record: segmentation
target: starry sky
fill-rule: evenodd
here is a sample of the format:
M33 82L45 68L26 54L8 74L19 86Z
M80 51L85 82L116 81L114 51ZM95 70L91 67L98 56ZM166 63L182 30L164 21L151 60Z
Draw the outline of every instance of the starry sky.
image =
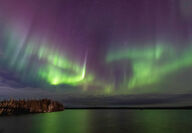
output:
M86 101L93 101L99 97L100 101L117 101L116 105L122 105L126 104L133 105L145 104L156 105L163 103L174 105L176 103L189 104L191 94L192 94L192 24L192 1L186 0L80 0L0 0L0 91L1 97L54 97L68 102L73 104L74 98L81 99L82 103ZM100 103L96 100L95 103Z

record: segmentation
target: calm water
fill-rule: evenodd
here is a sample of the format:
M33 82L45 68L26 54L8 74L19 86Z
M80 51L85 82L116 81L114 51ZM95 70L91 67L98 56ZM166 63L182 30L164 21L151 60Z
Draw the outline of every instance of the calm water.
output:
M42 114L29 115L17 116L4 117L0 117L0 133L127 133L138 133L192 133L192 110L66 110L62 112Z

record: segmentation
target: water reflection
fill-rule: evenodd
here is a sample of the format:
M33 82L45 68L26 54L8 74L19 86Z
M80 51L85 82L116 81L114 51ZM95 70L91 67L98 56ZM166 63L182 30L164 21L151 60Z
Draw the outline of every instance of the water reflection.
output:
M34 122L40 123L35 125L33 129L33 133L70 133L87 133L88 125L90 125L86 122L88 122L87 115L88 117L88 111L86 110L67 110L67 111L55 113L45 114L41 115L41 116L38 120L35 118L34 117Z
M90 111L90 116L91 133L129 133L127 132L136 133L140 132L143 133L180 133L184 131L188 133L191 133L191 128L192 124L191 121L192 111L188 110L97 110L93 111Z
M30 115L3 117L0 118L0 133L129 133L127 132L136 133L179 133L183 132L187 133L191 133L192 122L192 111L188 110L67 110L62 112L42 114Z
M187 133L191 133L191 128L192 124L191 121L192 111L188 110L104 110L97 110L95 111L90 111L90 116L91 133L129 133L127 132L136 133L140 132L143 133L179 133L183 132Z

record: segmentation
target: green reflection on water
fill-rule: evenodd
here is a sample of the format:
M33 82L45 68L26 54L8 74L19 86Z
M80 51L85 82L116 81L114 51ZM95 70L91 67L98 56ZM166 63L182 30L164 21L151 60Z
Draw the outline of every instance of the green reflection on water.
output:
M191 129L192 125L191 123L192 119L192 110L115 110L111 109L109 110L66 110L62 112L50 113L25 116L21 118L14 117L13 116L14 120L20 120L21 123L13 121L14 125L9 122L13 128L9 128L12 132L16 129L20 131L28 133L28 132L33 133L129 133L127 132L135 133L183 133L183 132L187 133L191 133ZM20 127L22 122L25 126Z
M166 110L143 110L145 111L140 111L140 113L138 113L139 117L143 124L142 126L143 132L150 133L156 133L154 132L161 133L175 133L178 131L174 130L177 128L171 128L174 127L176 125L177 125L174 120L176 120L177 116L176 117L175 114L178 115L179 111L177 113L177 109L176 111Z
M35 119L34 121L35 125L31 133L68 133L87 133L88 127L89 126L88 121L88 111L84 110L65 110L67 111L51 113L43 114L39 114L39 117L37 116L39 119Z

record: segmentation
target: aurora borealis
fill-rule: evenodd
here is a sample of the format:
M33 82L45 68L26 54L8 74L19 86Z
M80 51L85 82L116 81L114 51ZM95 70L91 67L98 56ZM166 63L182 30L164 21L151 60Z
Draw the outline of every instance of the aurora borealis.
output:
M191 81L192 75L192 2L185 0L112 0L84 0L80 1L76 0L0 0L0 77L4 80L10 80L29 88L42 88L45 90L48 88L66 91L80 92L82 93L111 95L122 94L165 93L188 93L192 91L192 85Z
M27 77L34 76L34 78L45 80L49 83L55 85L63 83L70 84L77 83L83 80L84 80L86 71L86 58L85 56L84 62L82 66L71 62L63 56L56 50L52 50L49 46L45 46L42 44L37 44L32 41L31 42L29 41L26 45L21 42L14 37L14 35L8 35L7 39L8 41L7 47L6 45L4 49L5 54L4 59L2 62L6 62L8 66L11 70L14 70L19 73L20 72L24 79L26 75L22 74L25 71L30 71L29 68L32 68L33 74L35 71L35 75L29 73L28 72ZM34 65L30 65L33 60L35 60ZM6 60L10 60L7 63ZM19 52L22 51L22 53Z
M107 61L110 62L117 61L124 58L132 61L133 74L129 80L125 80L125 85L127 82L127 87L129 88L133 88L136 86L140 86L157 82L162 78L170 73L176 72L181 69L184 69L191 66L192 64L192 59L191 61L192 54L192 50L190 47L186 50L182 50L182 52L177 52L173 47L167 46L167 47L160 44L159 44L155 46L155 47L139 49L134 49L130 48L121 50L118 53L112 52L113 53L108 55Z

